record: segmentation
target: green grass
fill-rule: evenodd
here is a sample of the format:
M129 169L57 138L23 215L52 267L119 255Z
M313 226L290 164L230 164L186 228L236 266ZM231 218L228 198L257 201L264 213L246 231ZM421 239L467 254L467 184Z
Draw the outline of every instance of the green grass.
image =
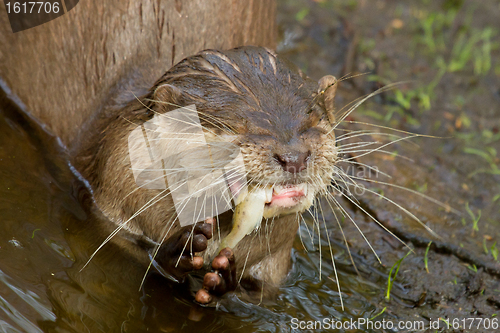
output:
M376 318L383 314L386 310L387 307L384 307L381 311L374 316L375 317L370 318L370 321L372 321Z
M483 238L483 249L486 255L487 254L489 253L488 247L487 249L486 238Z
M470 270L476 273L477 273L478 270L477 269L476 265L472 264L474 265L471 266L467 264L466 267Z
M464 152L468 154L472 154L478 156L482 158L489 164L489 168L480 168L476 170L468 175L469 178L473 176L478 174L485 173L495 175L500 175L500 169L497 164L497 152L495 148L486 146L484 150L468 147L464 148Z
M497 242L495 242L490 249L490 251L495 261L499 260L498 259L499 251L496 245L497 245Z
M425 252L424 260L425 268L427 272L428 273L429 273L428 264L428 254L430 247L432 243L432 242L433 241L429 242Z
M33 230L31 239L32 238L33 239L35 235L35 232L40 230L42 229L36 229L34 230Z
M453 7L443 12L424 12L417 25L415 33L415 57L425 56L434 67L435 75L427 85L421 85L408 90L395 89L392 98L399 107L399 111L388 110L388 116L384 119L388 121L395 113L406 115L407 121L412 125L419 126L418 121L407 115L414 103L421 112L431 110L433 101L437 98L434 91L446 73L454 73L466 71L472 71L477 75L486 75L492 70L492 52L500 47L500 43L492 41L496 35L496 31L489 27L481 30L471 28L472 12L468 16L466 21L459 30L457 34L452 34L451 28L455 23L458 9ZM372 75L368 78L382 83L386 81L379 75ZM370 50L370 44L363 45L363 50ZM470 121L463 121L466 127L470 126Z
M311 9L307 7L302 9L295 15L295 17L296 21L301 22L302 22L309 12L310 10Z
M397 276L400 267L402 262L412 251L410 250L407 254L396 262L391 268L388 278L386 294L385 298L388 302L390 299L390 295L393 285L393 283ZM395 269L396 269L394 273L393 275L394 268Z
M473 223L473 231L479 231L478 223L481 217L481 210L478 210L477 216L470 208L469 205L468 201L465 206L467 212L471 218ZM462 219L462 224L465 225L466 225L465 219L463 217Z

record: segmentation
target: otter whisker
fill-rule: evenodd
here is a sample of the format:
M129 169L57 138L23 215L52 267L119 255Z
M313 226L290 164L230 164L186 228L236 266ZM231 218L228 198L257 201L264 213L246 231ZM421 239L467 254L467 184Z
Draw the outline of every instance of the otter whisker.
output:
M367 164L351 160L349 161L345 160L341 160L338 162L343 162L348 164L357 165L368 168L370 171L374 171L376 174L380 174L389 178L394 178L388 174L384 172L379 170L377 167L371 166Z
M302 214L300 214L300 216L302 220L310 238L311 242L311 243L313 246L314 249L314 243L313 236L310 231L307 225L307 223L304 218ZM307 252L307 249L306 250Z
M269 240L270 236L270 233L269 228L270 230L269 219L267 218L266 217L264 225L264 229L266 244L267 250L270 255L271 253L270 244ZM274 220L274 217L273 218Z
M368 131L366 132L353 134L355 133L349 133L343 136L343 138L338 138L336 139L336 143L338 143L342 141L351 139L356 137L369 136L377 135L378 136L388 136L400 138L403 136L391 133L386 133L371 131L372 132ZM339 146L342 147L346 145L344 144ZM369 142L377 142L375 141L366 141ZM409 143L414 143L410 141ZM418 146L417 144L414 145Z
M150 263L149 263L139 287L139 290L141 290L147 276L148 272L149 272L158 253L160 249L171 229L175 224L173 220L175 217L174 213L171 218L169 220L165 225L164 230L168 228L159 243L156 244L153 250L153 254L151 257Z
M194 233L194 231L196 224L193 224L191 231L184 245L177 261L174 267L177 267L179 263L188 244L189 243L191 243L191 249L190 253L192 258L192 240Z
M441 139L445 137L440 137L428 135L420 134L412 132L401 130L394 128L384 126L370 123L363 122L357 121L349 120L344 122L349 123L350 123L366 125L375 127L389 130L399 132L405 134L413 135L417 137L432 138L436 138Z
M308 209L308 210L311 215L312 215L314 224L316 226L318 233L318 247L320 260L319 261L319 277L321 281L322 275L322 255L321 236L319 220L317 218L317 211L316 204L311 207L313 211L312 213L310 209ZM317 202L316 199L315 202Z
M177 108L181 108L184 110L190 111L197 114L201 114L218 122L227 127L227 125L222 122L222 121L202 112L189 108L189 106L183 106L172 103L165 101L153 100L148 98L144 98L145 101L148 101L154 103L165 104L177 107ZM164 116L166 114L164 113L160 113L154 110L142 102L142 100L134 94L134 96L142 105L150 111L160 116ZM223 131L225 131L225 129L221 128L222 127L215 125L217 124L210 123L214 126L218 128ZM235 132L230 129L230 133L234 134Z
M356 156L356 159L357 158L368 155L369 154L373 152L379 151L383 148L401 141L409 139L416 137L416 135L412 135L414 136L410 136L397 139L385 144L366 153L359 155ZM398 156L400 156L399 154Z
M353 196L351 192L350 191L347 181L344 178L344 174L342 174L342 170L336 166L334 166L334 169L335 175L339 177L339 179L338 180L343 182L344 183L346 187L344 188L348 193L349 195ZM337 188L341 188L340 187L336 181L337 179L336 180L333 176L332 178L332 182L333 180L337 186Z
M331 132L332 131L343 121L358 107L363 103L370 98L388 90L392 89L397 85L404 83L405 82L396 82L398 83L393 83L380 88L373 92L360 99L359 101L355 100L356 101L358 101L346 111L340 118L330 131ZM352 103L352 102L342 108L339 112L341 112L344 108Z
M248 260L250 253L250 251L247 251L247 256L246 256L244 264L242 270L241 274L238 280L238 283L239 285L244 275L244 271L245 271ZM254 241L258 234L259 233L255 233L252 239L252 243Z
M348 73L346 74L342 77L337 80L339 82L345 81L353 78L369 74L372 72L363 72L365 73L360 73L351 75L351 73Z
M203 165L199 165L196 167L190 167L168 168L149 168L146 170L151 171L171 171L168 175L174 174L185 171L213 171L218 169L212 165L207 164L206 167ZM143 171L144 171L144 168L129 168L130 170ZM164 177L166 174L155 178L155 180ZM203 161L206 159L199 159ZM197 159L193 159L194 161Z
M323 263L322 257L322 253L321 234L320 225L319 216L318 216L316 225L318 233L318 244L320 260L319 262L320 282L322 278L322 261ZM315 206L320 206L319 202L316 199L315 202L319 204L313 206L317 216L318 214L318 208ZM324 216L322 216L323 218L324 221Z
M322 218L325 230L331 257L332 263L333 268L335 276L341 304L342 310L344 311L343 299L342 296L339 279L338 276L334 258L332 246L329 235L328 234L328 230L323 211L321 204L318 205L321 211ZM320 278L321 280L321 275Z
M153 179L148 181L143 184L143 186L150 184L161 178L164 178L165 176L163 173L161 176L153 178ZM137 187L126 195L122 200L126 199L128 196L132 194L136 191L137 191L142 188L141 186L137 186ZM130 170L133 170L131 167Z
M346 172L339 168L336 168L338 171L336 175L335 176L346 178L351 182L349 183L345 183L348 188L350 185L360 189L363 191L364 189L364 187L360 186L357 182L353 180L351 176L346 173ZM348 195L352 198L359 204L359 202L356 197L351 193L353 192L348 191Z
M346 246L350 260L353 265L354 268L358 275L360 275L360 274L356 265L353 259L348 242L340 222L331 203L331 199L324 193L323 194L327 202L331 209L338 226L341 232L343 239L344 242ZM334 204L338 205L338 202L334 202ZM322 191L326 193L326 190Z
M344 144L341 146L339 146L337 151L340 153L346 151L348 150L346 149L357 149L365 147L376 144L380 144L380 142L374 141L358 141L360 142L355 142Z
M169 112L164 113L160 113L154 110L150 107L143 103L138 97L134 95L138 102L142 104L143 108L144 107L150 111L162 117L164 117L168 119L176 121L189 125L193 126L196 123L192 123L186 122L182 120L170 117L165 114ZM195 112L197 110L193 110L188 107L180 107L183 108L185 110L187 110ZM205 129L215 135L217 134L205 127L204 126Z
M462 214L461 212L453 208L449 205L441 202L433 198L415 190L402 186L385 182L374 180L372 179L353 176L351 176L351 177L366 181L383 185L389 186L410 192L419 196L443 208L447 211L453 212L453 213L461 216Z
M306 253L308 251L303 241L301 228L300 227L300 221L299 216L302 217L302 214L301 214L297 212L296 215L296 220L298 225L299 237L300 240L303 247Z
M183 110L187 110L195 113L200 114L210 119L215 121L221 125L225 127L225 129L222 128L214 123L210 122L209 123L223 131L226 129L230 131L230 133L234 134L237 132L233 129L229 127L232 127L221 120L207 113L201 112L202 111L192 109L188 107L183 106L173 103L165 101L156 100L145 98L145 101L147 101L155 103L164 104L177 107L178 108L182 108Z
M230 181L228 181L228 186L222 192L223 195L226 200L226 192L228 195L230 191L231 193L229 199L230 200L235 200L238 193L232 193L230 188L241 180L246 179L248 172L243 173L239 178L233 179ZM246 180L245 183L240 185L242 189L243 188L247 187L249 183L249 180ZM242 167L238 166L231 169L229 171L236 170L239 168L243 168L244 171L244 167ZM228 200L226 202L229 204Z
M379 221L365 210L360 204L352 199L348 196L343 193L341 194L352 203L359 209L367 216L379 225L383 230L387 232L397 240L405 246L411 251L413 252L413 249L411 248L403 241L392 232Z
M408 161L413 163L415 161L414 160L410 158L400 154L394 151L393 152L384 150L377 149L374 149L370 150L361 150L356 152L364 152L366 153L361 155L357 155L347 158L343 159L339 159L338 162L349 162L358 158L369 154L373 152L374 152L386 155L392 156L395 158L400 158ZM354 152L348 151L346 151L341 153L345 154L351 154Z
M318 232L318 249L320 258L319 265L319 269L320 281L322 277L322 255L321 236L321 232L319 227L320 225L319 221L319 217L317 205L318 205L318 200L315 199L312 206L310 207L309 212L312 216L313 220L313 226L317 227L315 228L317 229L312 229Z
M368 133L371 131L375 131L373 130L361 130L342 128L338 128L334 130L337 132L345 132L345 133L336 137L336 139L340 139L346 136L354 134L363 133ZM375 133L379 133L377 132L372 132Z
M381 198L389 202L394 205L400 209L426 229L429 233L438 239L442 239L442 237L438 235L429 227L425 224L413 214L399 204L388 198L387 197L380 194L367 188L363 189L365 190L376 195Z
M176 121L192 126L196 126L195 122L190 123L182 120L166 116L165 117L168 119ZM126 118L122 115L120 115L120 118L136 126L136 127L140 127L143 126L143 123L136 123ZM158 129L149 129L145 127L144 128L147 132L158 133L164 133L156 130ZM210 129L206 127L200 126L204 129L211 133L215 136L217 136L217 134ZM153 110L148 108L151 111L157 113ZM163 114L158 113L160 115L164 116L165 115Z
M120 224L101 244L92 254L86 263L80 270L81 271L87 266L101 248L106 244L117 234L125 227L128 222L134 218L143 211L146 209L142 209L159 196L166 192L168 190L164 190L158 194L151 199L139 210L140 212L137 212L131 217L126 221L121 223ZM168 194L152 203L153 204L166 197Z
M340 205L335 198L331 193L327 193L333 201L337 202L337 204L341 211L343 212L344 216L347 216L353 223L353 224L361 235L371 250L374 254L380 264L382 264L381 260L364 234L354 220L346 210ZM343 195L342 192L341 192L337 190L339 193Z

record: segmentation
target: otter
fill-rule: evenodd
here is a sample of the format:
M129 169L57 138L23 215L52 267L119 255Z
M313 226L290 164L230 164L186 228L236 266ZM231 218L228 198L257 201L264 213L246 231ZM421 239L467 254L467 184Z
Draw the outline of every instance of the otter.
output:
M147 251L160 272L173 280L180 281L190 272L212 265L213 271L205 275L202 289L195 295L199 303L209 303L214 295L221 295L240 286L269 296L282 283L289 269L292 245L298 228L298 215L310 207L316 196L330 184L337 156L334 133L335 119L333 102L338 81L332 76L326 76L317 82L310 79L297 68L267 48L246 46L224 51L206 50L183 60L167 71L144 96L135 98L123 107L110 107L88 127L95 130L75 149L74 164L91 186L96 204L106 217L118 226L116 231L136 240ZM263 211L259 219L260 228L246 236L232 248L219 248L222 240L229 234L232 227L231 211L215 216L209 221L181 227L172 197L173 190L161 190L138 186L133 173L128 142L131 133L157 115L168 117L174 110L194 104L204 134L210 142L236 145L242 154L249 193L262 192L265 197ZM166 151L171 149L172 142L167 142L160 148Z

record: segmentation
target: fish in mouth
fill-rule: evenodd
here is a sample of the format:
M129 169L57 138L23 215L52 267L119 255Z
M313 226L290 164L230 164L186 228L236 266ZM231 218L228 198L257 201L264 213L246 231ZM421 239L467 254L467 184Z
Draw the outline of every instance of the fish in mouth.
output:
M231 232L222 241L219 248L219 251L227 247L234 248L241 239L255 230L259 228L262 218L268 218L280 215L303 211L311 206L313 198L308 197L308 186L305 182L297 185L276 185L272 187L260 188L255 188L240 194L236 200L237 204L233 216L233 227Z

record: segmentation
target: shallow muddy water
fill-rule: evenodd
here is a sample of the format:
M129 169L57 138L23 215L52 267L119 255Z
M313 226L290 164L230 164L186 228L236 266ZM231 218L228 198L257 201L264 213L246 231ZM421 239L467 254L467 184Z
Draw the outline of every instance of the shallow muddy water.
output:
M361 192L354 203L337 196L346 214L321 201L303 223L295 241L292 272L275 299L252 305L232 294L222 300L217 307L202 308L192 303L188 291L152 273L140 289L145 268L137 263L137 253L125 253L112 244L106 245L85 268L88 258L110 231L98 213L89 208L90 193L73 172L60 145L35 122L19 114L8 98L1 97L0 126L0 332L278 332L301 331L294 323L295 318L302 321L331 319L346 322L363 318L375 321L421 321L426 324L438 318L497 318L500 306L500 267L496 242L500 249L500 177L498 156L500 120L499 6L497 2L423 1L407 2L385 1L331 1L281 0L279 4L280 42L278 51L290 59L316 80L327 73L341 77L346 74L369 73L343 82L337 97L339 110L350 101L391 82L406 81L393 90L372 98L352 113L337 131L337 137L356 129L403 135L381 126L440 138L414 138L387 146L388 153L376 153L360 157L357 163L370 164L393 178L343 165L350 175L370 178L359 183L378 194ZM387 228L414 250L403 261L387 301L387 282L391 267L408 253L408 248L383 229ZM390 198L415 215L437 235L427 231L407 214L376 194ZM387 142L398 138L378 133L353 139ZM477 50L463 56L456 44L467 45L467 41ZM343 311L330 253L334 256L344 307ZM379 332L385 330L358 328L340 330L350 332ZM363 232L380 259L380 264L351 218ZM443 202L443 207L423 198L422 194ZM380 182L397 184L414 192L384 185ZM442 59L447 66L437 81ZM488 39L488 27L498 29ZM490 67L486 60L490 41ZM314 219L320 222L320 238ZM415 331L409 328L384 331ZM384 227L377 224L366 213L379 221ZM463 327L454 331L471 332Z

